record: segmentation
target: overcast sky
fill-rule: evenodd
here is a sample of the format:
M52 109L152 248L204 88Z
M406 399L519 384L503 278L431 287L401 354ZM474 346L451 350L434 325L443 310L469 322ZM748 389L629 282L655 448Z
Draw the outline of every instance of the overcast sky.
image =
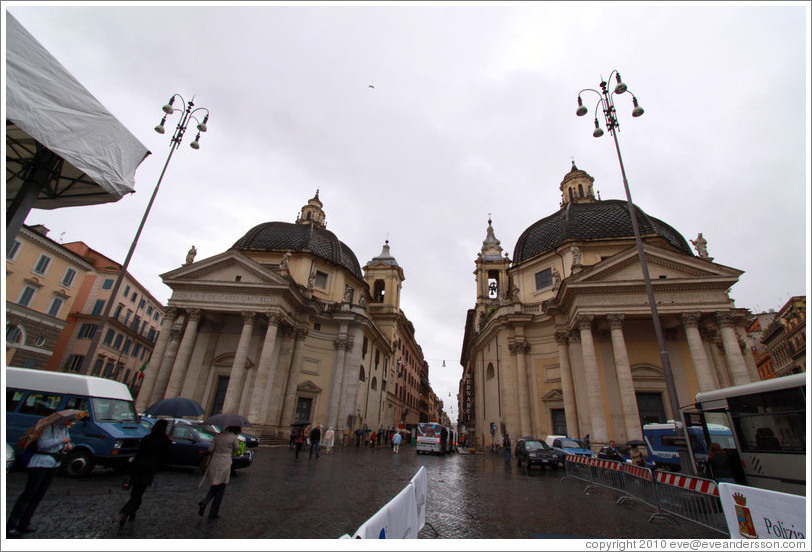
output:
M791 295L806 294L809 269L809 3L741 5L534 3L321 6L260 4L157 7L146 4L35 5L7 2L3 6L152 152L136 171L136 193L110 205L31 211L25 224L45 224L56 242L82 241L122 263L169 151L169 138L178 116L167 121L167 135L155 134L162 106L174 92L212 113L198 152L189 148L190 134L172 159L129 270L164 305L171 294L158 275L179 267L194 243L198 261L223 252L255 225L270 221L294 222L302 205L320 189L328 227L355 252L362 266L379 254L386 239L405 274L401 304L429 363L431 385L455 420L461 346L466 314L477 300L473 272L491 214L496 236L510 256L522 230L559 209L561 180L574 162L592 176L602 199L626 199L612 137L592 138L596 94L582 94L590 114L576 118L577 95L617 69L646 112L634 120L629 94L615 97L621 127L618 137L635 205L675 227L688 240L702 231L715 262L745 271L730 293L737 306L759 312L780 308Z

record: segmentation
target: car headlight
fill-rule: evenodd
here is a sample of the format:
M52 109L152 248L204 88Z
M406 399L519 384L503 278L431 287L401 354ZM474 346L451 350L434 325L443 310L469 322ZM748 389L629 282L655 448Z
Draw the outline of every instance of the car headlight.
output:
M116 440L113 445L113 449L121 449L123 442L122 440Z

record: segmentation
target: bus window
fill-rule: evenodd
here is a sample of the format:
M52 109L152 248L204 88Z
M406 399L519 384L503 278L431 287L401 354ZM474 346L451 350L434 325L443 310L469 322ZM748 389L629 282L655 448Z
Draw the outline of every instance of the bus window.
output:
M765 451L806 452L805 434L805 398L802 390L795 388L741 397L730 397L729 406L743 451Z
M710 443L719 443L723 449L736 449L736 445L733 437L732 432L727 414L722 411L709 411L704 414L706 423L709 431Z
M55 412L61 401L62 395L57 395L38 392L31 392L21 406L19 413L24 414L42 416L46 416Z
M25 391L16 390L12 390L8 389L6 393L7 398L6 399L7 404L6 409L9 412L13 412L22 399L25 395Z

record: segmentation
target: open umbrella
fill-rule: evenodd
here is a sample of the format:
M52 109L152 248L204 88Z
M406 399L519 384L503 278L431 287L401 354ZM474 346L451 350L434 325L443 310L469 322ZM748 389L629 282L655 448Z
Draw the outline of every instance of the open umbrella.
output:
M201 405L195 401L191 399L180 397L175 397L161 400L146 409L145 414L152 417L163 416L176 418L180 418L190 416L198 416L202 415L206 412Z
M44 429L52 425L66 421L72 421L83 418L88 416L88 413L80 410L69 409L55 412L37 421L34 425L27 429L17 442L18 449L25 450L29 445L37 440Z
M304 420L299 420L292 423L291 426L292 427L306 426L310 425L310 421Z
M236 426L239 427L246 427L251 425L248 419L241 415L230 413L222 413L211 416L203 421L205 424L214 425L222 427Z

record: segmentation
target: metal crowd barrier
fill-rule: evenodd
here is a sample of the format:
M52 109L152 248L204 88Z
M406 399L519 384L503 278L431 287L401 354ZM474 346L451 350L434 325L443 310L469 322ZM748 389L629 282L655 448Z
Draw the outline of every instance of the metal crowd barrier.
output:
M652 470L615 461L568 455L565 462L566 478L571 477L588 483L585 492L592 487L598 486L620 491L623 495L617 500L617 504L632 500L656 509L647 522L672 516L690 521L719 532L728 535L727 523L723 513L716 483L712 480L697 477Z
M708 479L660 471L655 471L655 477L657 498L660 511L698 524L721 533L728 535L728 526L723 512L716 482Z

